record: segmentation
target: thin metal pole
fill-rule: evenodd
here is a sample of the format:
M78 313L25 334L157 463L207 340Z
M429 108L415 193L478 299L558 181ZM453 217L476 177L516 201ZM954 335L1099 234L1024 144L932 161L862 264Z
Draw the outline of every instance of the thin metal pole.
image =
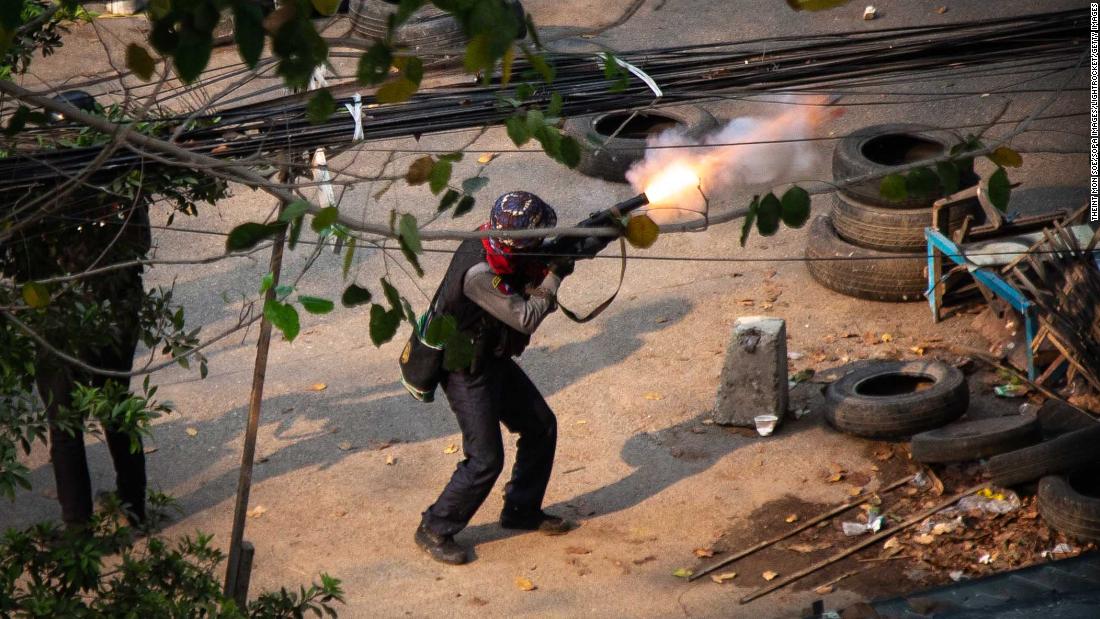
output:
M247 598L248 575L241 579L242 555L242 546L251 486L256 444L271 336L272 324L264 317L260 325L249 405L249 412L241 461L224 590L224 596L236 598L239 608L244 608ZM279 282L287 228L283 227L274 237L270 265L273 282L264 295L265 302L275 299L275 290ZM279 174L282 182L286 182L288 174L285 170Z

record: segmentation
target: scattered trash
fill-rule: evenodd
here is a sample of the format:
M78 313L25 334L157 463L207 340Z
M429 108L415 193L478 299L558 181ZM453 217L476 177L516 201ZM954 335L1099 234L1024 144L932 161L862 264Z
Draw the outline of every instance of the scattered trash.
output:
M804 353L791 351L787 353L788 360L799 360L805 357Z
M755 426L757 431L760 436L768 436L772 434L778 422L778 416L768 414L770 415L758 415L754 417Z
M197 428L192 427L188 427L185 431L188 436L193 437L197 436L198 432Z
M862 535L870 531L869 525L865 523L853 522L842 522L842 530L846 536L857 536Z
M531 579L521 576L515 578L515 584L517 588L523 591L532 591L538 588Z
M391 455L387 455L385 462L386 465L393 465L397 462L395 457Z
M983 553L978 560L979 564L986 565L992 563L992 557L990 553Z
M1026 385L1018 384L1006 384L1002 385L998 385L994 387L994 392L997 396L1007 398L1016 398L1025 396L1028 393L1029 389Z
M799 517L797 514L792 513L785 518L785 522L789 523L793 523L797 521L798 521Z
M727 572L719 574L711 574L710 579L716 583L721 584L729 580L731 580L737 576L737 572Z
M995 514L1004 514L1012 512L1021 506L1021 502L1018 496L1010 490L994 491L989 488L984 488L975 494L965 497L958 502L958 509L965 511L978 510Z
M863 19L868 21L876 18L877 12L875 7L869 4L865 9L863 15Z
M883 551L886 556L892 556L901 551L901 546L897 537L892 537L883 544Z
M949 576L953 581L958 582L962 580L968 578L962 570L954 570L949 572Z
M672 575L676 577L686 579L693 575L694 571L690 569L681 567L673 571Z
M1075 553L1077 551L1073 547L1066 543L1059 543L1052 549L1043 551L1040 555L1044 558L1049 558L1053 559L1060 558L1064 558Z
M793 413L795 420L799 420L811 412L811 408L806 407L795 410Z
M267 508L261 505L257 505L257 506L247 512L247 516L254 518L260 518L267 510Z
M770 581L776 578L779 574L776 572L769 570L762 573L762 577L767 581Z
M921 534L923 535L914 536L913 541L919 544L924 545L928 545L932 544L935 540L934 536L930 534Z

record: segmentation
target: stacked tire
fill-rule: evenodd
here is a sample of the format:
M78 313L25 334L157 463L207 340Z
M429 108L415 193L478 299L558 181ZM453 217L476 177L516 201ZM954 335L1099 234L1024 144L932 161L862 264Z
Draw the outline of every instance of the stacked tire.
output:
M845 295L877 301L899 302L920 300L927 287L924 229L931 224L931 206L944 195L940 192L911 197L895 202L882 197L879 191L881 177L844 186L835 193L832 212L816 219L810 227L806 253L808 269L813 277L824 286ZM852 178L884 173L888 168L943 156L960 138L951 132L917 124L883 124L860 129L842 139L834 151L832 163L833 180L838 184ZM970 204L950 209L950 229L957 229L968 216L976 216L981 209L974 199ZM961 189L976 184L978 177L971 172L959 179Z
M435 7L429 3L415 12L408 21L398 27L395 36L395 43L408 46L419 52L428 52L457 49L465 45L465 36L459 22L451 15ZM397 11L399 3L386 0L351 0L349 4L353 30L356 35L368 40L380 40L385 38L389 16Z

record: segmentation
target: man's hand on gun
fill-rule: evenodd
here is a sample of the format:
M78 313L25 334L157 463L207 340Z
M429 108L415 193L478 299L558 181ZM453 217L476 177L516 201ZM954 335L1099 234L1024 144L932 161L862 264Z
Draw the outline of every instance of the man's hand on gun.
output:
M575 259L571 257L559 256L551 259L548 263L549 270L560 278L563 279L574 272L575 263Z

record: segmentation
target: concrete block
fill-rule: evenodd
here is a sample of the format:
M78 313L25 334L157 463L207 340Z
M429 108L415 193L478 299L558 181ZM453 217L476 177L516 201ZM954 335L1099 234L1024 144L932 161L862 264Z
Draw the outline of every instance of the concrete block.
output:
M775 415L781 422L788 406L788 382L785 320L778 318L763 316L737 318L735 322L720 378L713 421L718 424L755 427L754 418L758 415Z

